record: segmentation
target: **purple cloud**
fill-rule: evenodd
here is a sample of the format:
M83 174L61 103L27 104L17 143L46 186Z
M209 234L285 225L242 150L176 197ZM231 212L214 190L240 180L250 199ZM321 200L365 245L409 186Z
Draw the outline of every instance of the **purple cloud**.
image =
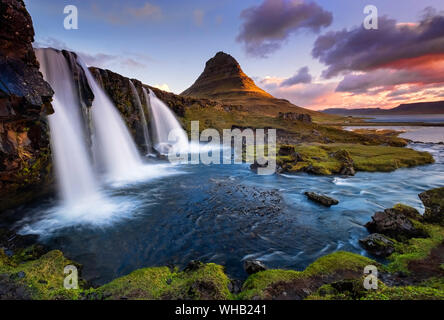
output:
M444 54L444 17L429 7L418 24L399 24L396 20L385 17L379 18L379 30L366 30L361 26L353 29L327 33L319 37L316 41L312 52L312 56L328 66L322 75L327 78L354 71L367 71L394 65L402 60L418 58L423 56Z
M313 2L306 2L302 0L265 0L262 4L248 8L242 11L241 16L243 23L240 33L237 37L237 41L244 44L248 54L255 56L264 57L280 48L281 44L288 39L291 34L295 33L301 29L306 29L310 31L318 33L322 27L326 27L331 25L333 18L331 13L326 11L317 4Z
M312 77L309 73L309 71L308 67L304 67L300 69L299 69L298 73L291 77L283 81L281 84L282 87L286 87L301 83L311 83L312 79Z

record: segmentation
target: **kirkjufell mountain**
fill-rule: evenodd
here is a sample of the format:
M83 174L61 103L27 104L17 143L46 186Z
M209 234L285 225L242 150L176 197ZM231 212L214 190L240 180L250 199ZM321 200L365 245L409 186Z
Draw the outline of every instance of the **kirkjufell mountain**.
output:
M181 95L192 96L211 99L231 99L236 100L241 96L245 96L261 98L273 98L272 95L257 87L253 80L246 75L237 61L230 55L223 52L218 52L214 57L207 61L203 72L191 87L184 91Z
M243 110L261 115L274 116L281 112L289 112L302 113L319 116L329 117L318 112L299 107L284 99L278 99L257 86L253 80L244 73L240 65L235 58L228 54L223 52L218 52L215 56L206 62L205 69L192 86L180 94L185 96L215 100L228 104L241 106Z

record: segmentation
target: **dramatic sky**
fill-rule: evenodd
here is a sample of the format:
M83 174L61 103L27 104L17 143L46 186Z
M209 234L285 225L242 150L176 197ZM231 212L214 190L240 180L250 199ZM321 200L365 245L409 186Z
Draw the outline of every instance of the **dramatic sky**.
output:
M406 102L444 100L444 1L440 0L244 0L188 0L184 1L162 0L24 0L33 19L36 36L35 46L65 48L78 52L89 65L105 68L179 94L192 84L202 71L206 61L220 51L228 52L237 59L246 73L261 87L277 97L288 99L297 105L313 109L340 107L352 108L373 107L390 108ZM67 5L76 5L79 12L79 30L65 30L63 9ZM363 11L367 4L376 6L379 14L378 30L367 30L362 26L366 15Z

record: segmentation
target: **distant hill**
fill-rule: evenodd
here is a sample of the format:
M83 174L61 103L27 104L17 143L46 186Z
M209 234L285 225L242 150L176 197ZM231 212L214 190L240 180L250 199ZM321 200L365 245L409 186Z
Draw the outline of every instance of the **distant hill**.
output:
M252 79L243 72L238 62L230 55L223 52L218 52L214 57L207 61L203 72L191 87L180 94L183 96L215 100L227 104L240 106L242 110L249 112L253 114L268 116L275 116L280 112L292 112L309 114L317 118L330 118L331 116L296 106L287 100L276 98L257 86Z
M423 102L407 104L402 104L397 107L391 109L371 108L352 109L340 108L332 108L323 110L322 112L329 114L348 116L353 115L404 115L427 114L444 114L444 101L438 101L436 102Z

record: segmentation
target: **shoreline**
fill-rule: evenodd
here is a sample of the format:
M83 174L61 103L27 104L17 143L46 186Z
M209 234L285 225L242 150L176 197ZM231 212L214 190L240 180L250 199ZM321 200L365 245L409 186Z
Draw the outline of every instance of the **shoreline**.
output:
M375 126L408 126L429 127L444 127L444 123L438 123L416 122L351 122L349 123L322 123L322 125L327 126L333 126L350 127Z

